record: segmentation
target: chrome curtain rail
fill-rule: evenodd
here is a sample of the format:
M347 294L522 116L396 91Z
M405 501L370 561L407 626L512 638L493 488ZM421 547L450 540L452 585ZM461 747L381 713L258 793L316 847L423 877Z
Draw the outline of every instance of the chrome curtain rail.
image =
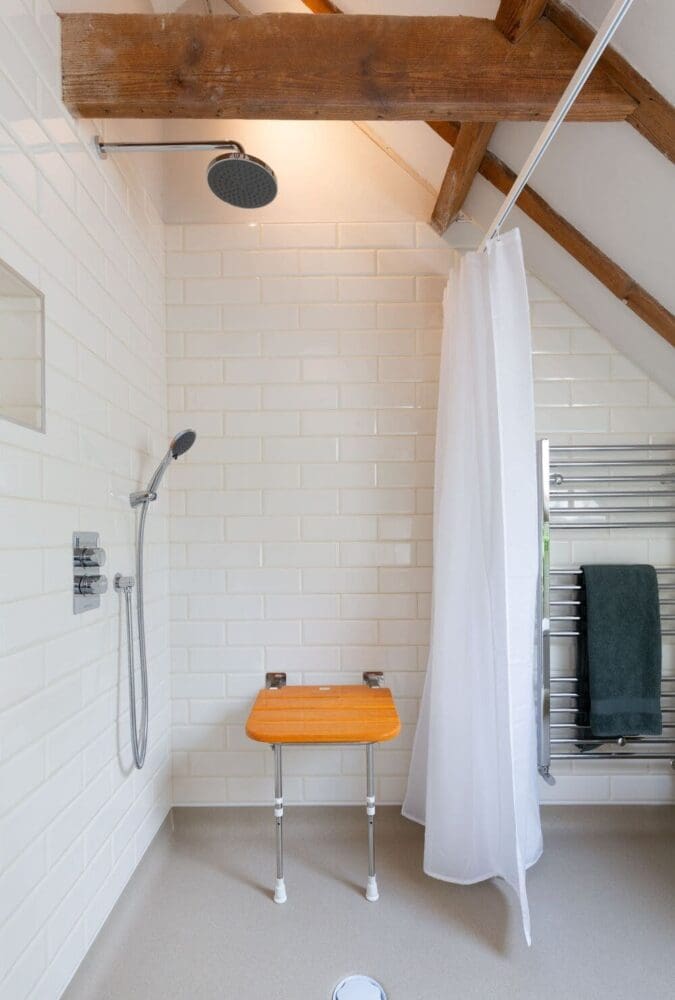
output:
M484 250L489 242L499 231L558 131L569 111L592 71L632 4L633 0L616 0L613 4L600 26L540 135L488 229L478 249Z

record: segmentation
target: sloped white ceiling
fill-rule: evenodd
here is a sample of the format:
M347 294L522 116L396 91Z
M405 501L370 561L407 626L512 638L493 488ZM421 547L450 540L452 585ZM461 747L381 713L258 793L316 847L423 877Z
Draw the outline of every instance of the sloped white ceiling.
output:
M340 123L220 123L171 122L168 135L234 137L268 160L282 174L282 196L268 211L273 219L292 210L297 218L389 218L395 215L427 217L449 158L450 148L423 123L369 123L368 130L393 156L389 159L375 147L367 153L364 132L347 139L351 127ZM675 224L675 167L627 123L565 125L533 178L532 186L557 210L671 310L675 312L675 271L672 235ZM510 222L522 225L528 266L573 307L670 392L675 394L675 352L538 228L515 212ZM675 103L675 0L636 0L613 42L618 50L669 99ZM204 157L166 157L166 221L205 221L234 215L213 201L204 185ZM300 0L155 0L61 0L60 9L103 9L117 12L148 9L224 13L237 9L260 13L273 10L303 11L311 16ZM499 0L342 0L340 5L347 13L454 14L494 17ZM541 128L538 124L504 123L497 128L490 147L515 170L519 169ZM486 227L501 198L488 183L477 177L465 209ZM574 0L573 7L597 26L613 0ZM125 138L129 132L122 121L106 123L107 137Z
M612 45L671 102L675 104L675 76L674 63L675 33L675 3L671 0L635 0ZM597 27L609 8L610 0L575 0L571 5L590 23Z

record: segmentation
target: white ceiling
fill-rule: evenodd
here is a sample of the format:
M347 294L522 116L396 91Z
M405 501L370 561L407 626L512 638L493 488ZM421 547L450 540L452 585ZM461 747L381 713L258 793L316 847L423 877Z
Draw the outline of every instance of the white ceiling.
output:
M426 217L447 165L450 148L423 123L370 123L368 131L390 155L377 148L361 130L343 123L219 122L172 122L167 128L168 136L236 138L272 164L282 181L279 199L255 218L312 220L361 218ZM627 123L564 125L531 183L547 201L675 313L675 273L671 240L675 222L675 167ZM675 394L675 354L659 337L532 224L513 216L522 225L529 267L662 384ZM675 0L635 0L613 43L666 97L675 103L675 61L672 56L675 33ZM204 183L205 157L166 156L165 209L167 221L234 219L239 216L213 200ZM53 0L60 10L93 9L115 11L145 10L228 13L234 8L255 13L274 10L308 11L300 0L179 0ZM499 0L341 0L347 13L458 14L493 17ZM490 147L515 170L522 164L542 126L536 124L504 123L497 128ZM477 179L466 208L485 226L499 199L488 183ZM596 26L610 7L611 0L574 0L573 6ZM127 138L131 123L108 122L105 129L107 138ZM133 123L134 136L142 123Z

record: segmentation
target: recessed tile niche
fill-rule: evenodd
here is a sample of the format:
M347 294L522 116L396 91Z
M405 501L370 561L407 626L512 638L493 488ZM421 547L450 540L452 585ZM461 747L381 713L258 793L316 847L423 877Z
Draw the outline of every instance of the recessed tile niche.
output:
M44 300L40 292L0 260L0 417L40 432L45 431L44 394Z

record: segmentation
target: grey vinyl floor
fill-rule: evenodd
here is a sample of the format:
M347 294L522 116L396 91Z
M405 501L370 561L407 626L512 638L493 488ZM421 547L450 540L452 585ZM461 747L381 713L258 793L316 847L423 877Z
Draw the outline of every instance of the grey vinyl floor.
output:
M364 900L366 841L363 810L354 808L289 807L285 817L287 903L280 907L270 900L274 877L274 837L270 809L175 809L163 826L67 990L66 1000L328 1000L334 986L345 975L359 971L379 979L391 1000L564 1000L664 1000L675 995L675 807L553 807L544 811L545 853L528 877L533 933L531 950L524 944L518 910L507 888L498 881L462 888L426 878L421 870L423 831L393 808L377 809L379 903Z

